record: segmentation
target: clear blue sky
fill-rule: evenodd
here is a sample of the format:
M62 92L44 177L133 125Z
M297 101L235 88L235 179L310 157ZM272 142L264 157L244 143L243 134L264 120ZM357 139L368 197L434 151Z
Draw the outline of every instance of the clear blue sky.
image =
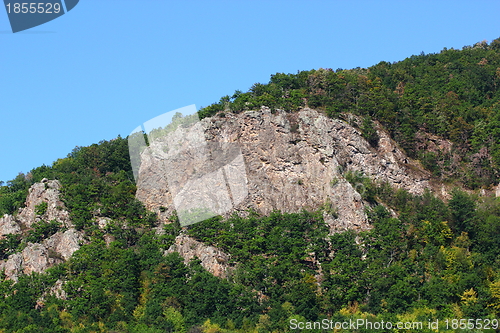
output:
M165 112L188 105L205 106L238 89L245 91L255 82L267 83L270 75L277 72L292 73L308 69L368 67L381 61L398 61L414 54L439 52L443 47L458 48L483 40L490 41L500 36L500 1L318 1L234 0L230 1L80 0L79 4L69 13L51 22L17 34L11 33L6 12L0 8L1 77L0 96L0 180L10 180L18 174L66 156L76 146L84 146L121 135L125 136L142 123Z

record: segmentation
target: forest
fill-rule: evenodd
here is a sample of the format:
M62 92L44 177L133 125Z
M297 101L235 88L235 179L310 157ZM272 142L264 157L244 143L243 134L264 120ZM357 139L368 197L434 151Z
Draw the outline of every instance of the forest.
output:
M438 180L455 186L450 199L445 202L428 191L419 196L374 181L360 173L345 173L346 179L354 185L361 184L371 229L366 231L348 231L330 234L322 216L328 204L316 211L290 213L276 211L265 217L249 210L245 216L216 217L182 229L174 214L161 235L154 232L158 217L135 198L136 187L130 163L127 139L122 137L85 147L77 147L66 157L24 173L0 185L0 214L14 214L23 206L30 186L44 178L60 180L62 197L76 229L84 231L86 242L70 259L49 269L43 274L22 275L15 284L0 274L0 332L151 332L207 333L334 332L326 329L292 330L289 322L320 322L325 319L340 322L362 319L371 322L425 322L423 329L404 332L436 332L425 325L430 321L462 318L494 322L500 313L500 198L478 194L481 189L490 190L500 181L500 38L489 43L483 42L459 50L445 49L436 54L420 54L395 63L382 62L369 68L303 70L295 74L274 73L267 84L256 83L246 92L238 91L199 111L200 118L257 109L262 106L294 113L304 107L316 108L333 118L347 119L349 113L360 117L359 128L370 144L377 146L376 126L383 126L409 156L418 160ZM216 278L202 267L199 260L193 260L186 266L178 253L164 254L181 232L230 254L234 271L227 279ZM36 223L25 237L10 235L0 240L0 254L3 259L23 249L28 242L41 241L61 228L56 222ZM62 300L46 292L58 280L64 280L67 298ZM428 137L450 141L451 148L446 150L428 146ZM444 332L480 332L489 330L454 326L439 329ZM112 222L100 229L92 213L97 209ZM335 330L339 332L381 332L376 329ZM112 235L114 240L107 246L104 235ZM42 296L44 307L35 306Z

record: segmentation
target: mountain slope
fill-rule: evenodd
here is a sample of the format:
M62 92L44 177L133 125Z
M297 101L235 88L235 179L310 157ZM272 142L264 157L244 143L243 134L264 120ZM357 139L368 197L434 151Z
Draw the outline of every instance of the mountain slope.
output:
M268 84L255 84L248 93L239 92L199 111L202 121L196 124L197 134L188 127L180 127L170 135L206 142L184 156L160 139L151 141L144 151L137 186L129 156L128 140L120 137L86 147L78 147L65 158L22 174L0 188L0 245L2 276L0 283L0 331L17 332L291 332L291 322L347 322L361 319L376 322L424 322L449 319L480 318L493 324L500 313L500 255L499 119L500 40L435 54L415 56L393 64L383 62L367 69L308 71L273 75ZM214 174L211 191L194 191L190 201L217 196L218 186L234 176L240 188L225 186L228 199L212 209L220 215L181 228L181 214L174 212L175 198L191 171ZM177 156L176 169L163 169L160 162L170 155ZM331 327L311 332L336 331ZM202 155L209 150L223 154ZM457 330L440 326L442 332ZM425 327L417 332L434 331Z

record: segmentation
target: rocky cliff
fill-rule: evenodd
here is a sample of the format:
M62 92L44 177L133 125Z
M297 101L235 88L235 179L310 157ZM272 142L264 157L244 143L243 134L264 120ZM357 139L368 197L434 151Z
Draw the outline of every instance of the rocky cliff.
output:
M237 114L230 113L205 119L191 128L180 128L165 138L154 141L142 154L142 163L139 170L137 197L150 209L156 211L165 219L173 213L175 206L168 175L174 173L165 162L165 154L160 152L170 150L169 141L174 137L192 137L194 132L201 130L207 143L233 144L242 152L245 180L235 187L246 186L245 196L226 213L237 211L242 212L250 208L265 215L274 210L296 212L302 209L317 209L326 202L330 203L337 213L324 216L332 232L347 229L368 229L365 205L360 194L363 189L361 185L349 184L344 175L349 171L360 171L373 180L387 182L395 188L403 188L418 195L431 186L429 174L402 152L391 138L381 128L377 129L379 140L377 147L372 147L355 127L344 121L330 118L312 109L304 109L298 113L272 112L265 107L259 111L250 111ZM194 169L193 173L206 172L200 165L207 165L207 159L195 156L199 150L190 154L189 163L176 162L175 169L182 170Z
M226 278L230 272L231 268L229 262L230 256L218 249L212 246L208 246L186 235L182 234L176 237L175 243L164 253L166 254L174 252L178 252L184 259L185 264L188 264L190 260L196 257L200 260L203 267L215 276L222 278Z
M25 235L29 233L34 223L41 222L57 221L61 227L59 231L37 243L22 243L21 250L12 254L0 262L0 271L4 270L7 278L16 281L21 273L29 274L33 272L41 273L51 266L66 260L79 248L82 240L82 234L74 229L69 218L69 214L60 198L60 183L56 180L44 180L31 186L25 204L25 208L21 208L16 215L4 215L0 220L0 238L4 238L10 234L20 234ZM40 209L40 204L46 204L44 209Z

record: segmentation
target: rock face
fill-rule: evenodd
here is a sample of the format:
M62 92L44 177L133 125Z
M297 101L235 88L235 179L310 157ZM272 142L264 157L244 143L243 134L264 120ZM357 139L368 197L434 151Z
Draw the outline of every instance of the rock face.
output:
M10 234L19 234L23 229L30 228L33 223L43 220L48 221L55 220L65 227L73 227L69 217L69 213L64 208L64 204L59 198L61 184L56 180L51 180L43 179L42 182L33 184L30 188L26 201L26 208L21 208L16 216L6 215L0 219L0 237ZM47 204L45 211L40 215L37 214L37 206L43 203Z
M7 260L0 262L0 270L5 269L5 273L8 278L17 282L20 273L29 274L33 272L40 273L44 272L48 268L70 258L73 253L80 248L79 242L82 236L72 228L64 232L59 232L55 234L41 243L29 243L21 252L10 255Z
M259 111L250 111L237 114L228 113L223 117L206 118L195 126L202 126L206 141L237 144L241 151L245 167L247 194L231 211L244 211L250 208L265 215L276 209L285 212L296 212L302 209L316 209L328 201L337 213L325 216L331 231L347 229L368 229L365 205L360 194L363 190L362 184L350 184L344 176L347 171L360 171L374 180L387 182L394 187L407 189L411 193L420 194L430 187L429 175L403 153L384 131L378 129L379 141L378 147L374 148L363 138L358 130L344 121L329 118L312 109L305 109L297 113L273 112L266 108ZM175 211L166 170L161 155L145 150L142 155L142 163L139 170L137 198L146 204L146 208L160 212L160 216L167 217ZM189 170L207 162L203 159L198 159L193 154L191 164L178 165ZM152 146L166 144L168 140L153 142ZM190 135L189 130L178 128L186 137Z
M63 229L50 237L41 241L41 243L27 243L23 250L13 254L4 260L0 262L0 271L4 270L7 278L12 280L17 281L20 274L29 274L33 272L41 273L50 267L65 260L69 259L74 252L80 248L80 243L83 238L81 233L75 230L69 218L69 214L59 196L60 183L56 180L49 180L45 179L40 183L35 183L29 190L25 208L20 209L18 214L14 216L6 215L0 219L0 238L4 238L9 234L21 234L26 231L29 231L34 222L58 220ZM45 209L40 209L40 205L44 202L47 204Z
M201 265L209 272L218 277L222 278L226 278L230 270L229 261L229 255L212 246L208 246L186 235L180 235L175 239L175 243L164 253L167 254L177 252L183 257L186 265L188 264L190 260L196 257L201 260Z
M3 236L9 234L17 234L21 233L21 229L19 224L18 223L13 217L13 216L5 214L4 217L0 218L0 235Z

